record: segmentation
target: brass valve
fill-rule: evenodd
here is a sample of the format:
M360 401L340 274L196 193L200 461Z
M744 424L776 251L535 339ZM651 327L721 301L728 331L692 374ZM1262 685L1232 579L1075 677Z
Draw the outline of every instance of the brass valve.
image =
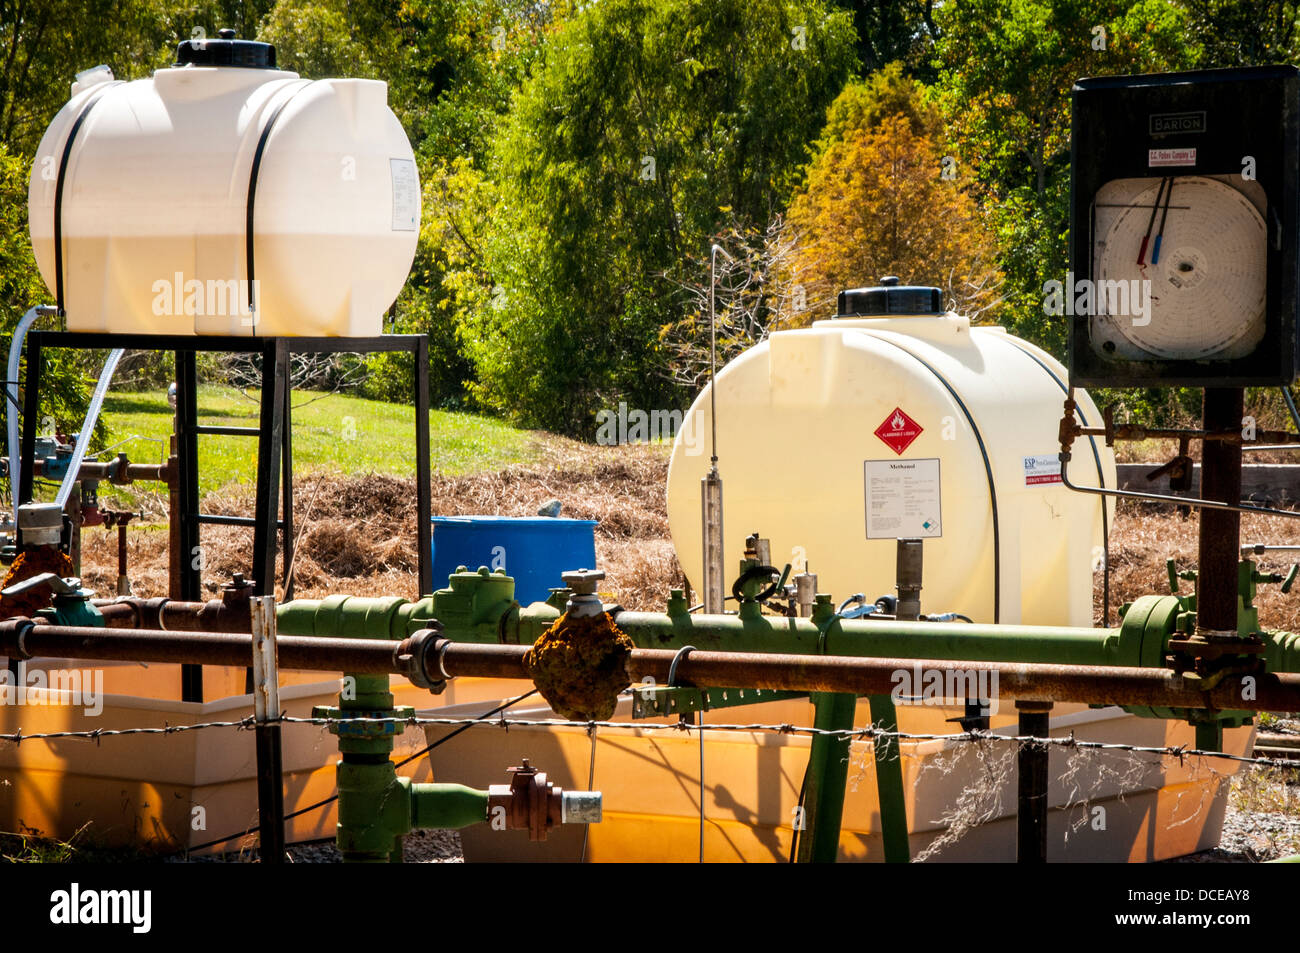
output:
M507 829L528 830L531 841L545 841L550 829L563 823L599 823L602 813L602 796L600 792L566 791L547 780L547 776L523 759L522 765L508 769L512 776L510 784L489 785L488 808L489 821L494 822L499 816L505 819Z

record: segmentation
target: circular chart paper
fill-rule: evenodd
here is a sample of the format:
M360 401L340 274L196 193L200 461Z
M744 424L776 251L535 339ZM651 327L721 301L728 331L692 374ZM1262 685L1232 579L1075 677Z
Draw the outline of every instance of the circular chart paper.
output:
M1115 217L1099 251L1096 270L1099 313L1109 314L1112 325L1135 346L1159 358L1188 360L1209 359L1241 343L1256 343L1263 336L1266 310L1266 226L1262 215L1245 195L1223 182L1198 176L1175 177L1157 207L1158 179ZM1129 292L1150 281L1149 311L1144 316L1132 300L1125 314L1111 282L1126 282ZM1138 264L1144 238L1149 240ZM1161 238L1155 262L1157 234Z

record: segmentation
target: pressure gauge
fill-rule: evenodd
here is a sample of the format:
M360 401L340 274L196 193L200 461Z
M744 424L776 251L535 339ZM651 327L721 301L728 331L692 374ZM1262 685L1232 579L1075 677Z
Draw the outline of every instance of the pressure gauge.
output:
M1098 190L1094 234L1092 339L1115 358L1182 360L1231 359L1251 353L1264 337L1267 297L1267 230L1258 183L1248 190L1209 176L1186 175L1111 181Z

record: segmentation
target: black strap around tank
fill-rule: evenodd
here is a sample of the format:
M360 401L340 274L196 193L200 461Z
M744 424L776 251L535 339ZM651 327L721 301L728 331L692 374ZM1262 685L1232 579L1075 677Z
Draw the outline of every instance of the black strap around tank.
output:
M75 141L82 126L91 111L102 97L107 88L118 85L118 82L110 82L102 89L92 95L82 107L73 123L63 148L58 169L53 213L56 283L55 289L57 310L60 317L65 316L62 234L62 216L63 198L66 170Z
M298 93L311 84L309 80L303 80L301 85L292 91L272 112L260 135L251 166L249 186L247 191L246 214L246 261L249 309L253 319L253 337L257 332L257 322L254 279L255 275L254 234L255 199L261 163L269 137L280 115Z
M1103 534L1103 546L1104 562L1103 569L1104 591L1104 613L1103 624L1109 625L1110 564L1109 551L1109 518L1105 500L1103 497L1101 510ZM1070 395L1069 387L1051 367L1015 338L1008 336L1008 341L1042 368L1061 389L1068 399ZM1088 436L1099 480L1099 487L1105 490L1105 476L1095 436ZM1091 426L1082 408L1076 405L1076 411L1084 427Z
M967 420L976 439L982 457L986 475L991 511L993 535L994 577L993 595L994 609L994 624L1000 623L1001 581L1000 532L996 489L989 456L980 431L970 411L954 387L937 369L916 353L888 337L876 335L876 339L894 346L921 364L942 384Z

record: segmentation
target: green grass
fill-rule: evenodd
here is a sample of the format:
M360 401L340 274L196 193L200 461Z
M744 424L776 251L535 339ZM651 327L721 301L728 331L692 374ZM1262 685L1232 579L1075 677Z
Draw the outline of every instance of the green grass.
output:
M416 473L414 407L335 394L294 393L292 415L294 472L298 475L317 469L410 476ZM538 454L536 435L488 418L470 414L430 411L430 429L433 472L451 475L479 472L531 460ZM103 409L113 443L134 462L160 462L165 456L172 429L172 413L163 390L110 394ZM201 435L199 439L199 467L204 491L236 482L254 483L257 437ZM247 396L228 386L202 385L198 395L199 424L256 427L259 413L258 392L249 391Z

